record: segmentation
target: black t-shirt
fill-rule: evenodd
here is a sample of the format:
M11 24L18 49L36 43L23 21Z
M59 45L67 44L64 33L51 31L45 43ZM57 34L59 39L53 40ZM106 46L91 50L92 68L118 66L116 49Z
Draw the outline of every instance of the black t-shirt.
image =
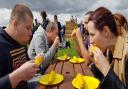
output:
M44 21L43 22L41 25L43 28L45 30L49 22L50 22L49 19L47 19Z
M1 29L0 30L0 89L12 89L8 75L10 73L21 66L24 63L29 60L27 53L27 47L25 46L23 46L19 44L6 33L5 30ZM27 82L23 81L20 83L19 83L16 89L27 89Z
M56 22L58 23L58 29L60 35L61 27L61 26L60 22Z

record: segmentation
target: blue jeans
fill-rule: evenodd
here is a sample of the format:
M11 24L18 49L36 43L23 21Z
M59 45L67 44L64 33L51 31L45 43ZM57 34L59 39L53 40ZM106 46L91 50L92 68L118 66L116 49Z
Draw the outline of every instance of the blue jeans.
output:
M32 82L28 82L28 89L35 89L38 83L39 82L34 81Z

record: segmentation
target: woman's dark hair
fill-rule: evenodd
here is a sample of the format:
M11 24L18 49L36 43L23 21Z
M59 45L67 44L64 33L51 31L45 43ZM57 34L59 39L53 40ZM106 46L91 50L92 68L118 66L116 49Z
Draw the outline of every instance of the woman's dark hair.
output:
M127 21L125 17L123 17L125 16L119 13L115 13L114 15L115 19L119 21L120 25L123 26L126 22L127 24Z
M108 9L104 7L100 7L96 9L91 15L89 19L89 21L93 21L96 28L100 31L102 31L104 26L108 26L110 29L110 30L113 34L118 35L117 32L116 24L113 14L112 15L111 11L108 10Z
M90 15L94 12L93 11L89 11L84 14L86 15Z
M123 15L119 13L115 13L114 16L115 20L118 21L119 24L117 25L123 26L126 31L128 31L128 24L127 20L124 15Z

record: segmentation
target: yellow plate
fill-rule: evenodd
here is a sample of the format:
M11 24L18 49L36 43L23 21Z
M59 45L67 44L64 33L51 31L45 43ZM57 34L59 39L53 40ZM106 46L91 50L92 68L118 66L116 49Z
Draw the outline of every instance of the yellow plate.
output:
M65 58L62 56L58 57L57 56L57 60L62 60L60 61L68 60L71 58L69 57Z
M46 75L42 75L39 80L40 83L46 85L54 85L59 83L63 81L64 77L60 74L56 74L54 82L49 84L48 82L49 74L44 74Z
M70 59L69 61L72 63L83 63L85 60L82 58L78 58L76 59Z
M85 82L85 88L88 89L95 89L99 87L100 81L97 79L93 77L89 76L83 76L83 78ZM75 78L74 78L72 82L72 83L74 87L79 88L79 85Z

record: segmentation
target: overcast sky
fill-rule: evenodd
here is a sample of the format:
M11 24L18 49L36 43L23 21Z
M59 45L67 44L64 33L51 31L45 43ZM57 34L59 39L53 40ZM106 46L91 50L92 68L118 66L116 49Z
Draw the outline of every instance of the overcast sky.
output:
M112 11L113 13L118 12L120 12L126 16L128 16L128 0L0 0L0 16L1 20L0 21L0 25L5 25L9 22L8 21L10 14L11 10L17 2L18 3L23 3L27 5L33 12L34 13L34 17L38 19L40 22L40 16L39 12L43 10L47 11L48 12L48 16L51 20L52 19L54 14L57 14L60 21L64 24L65 20L69 20L71 16L72 15L77 17L79 22L83 19L83 17L84 13L90 10L94 10L99 7L102 6L106 7Z

